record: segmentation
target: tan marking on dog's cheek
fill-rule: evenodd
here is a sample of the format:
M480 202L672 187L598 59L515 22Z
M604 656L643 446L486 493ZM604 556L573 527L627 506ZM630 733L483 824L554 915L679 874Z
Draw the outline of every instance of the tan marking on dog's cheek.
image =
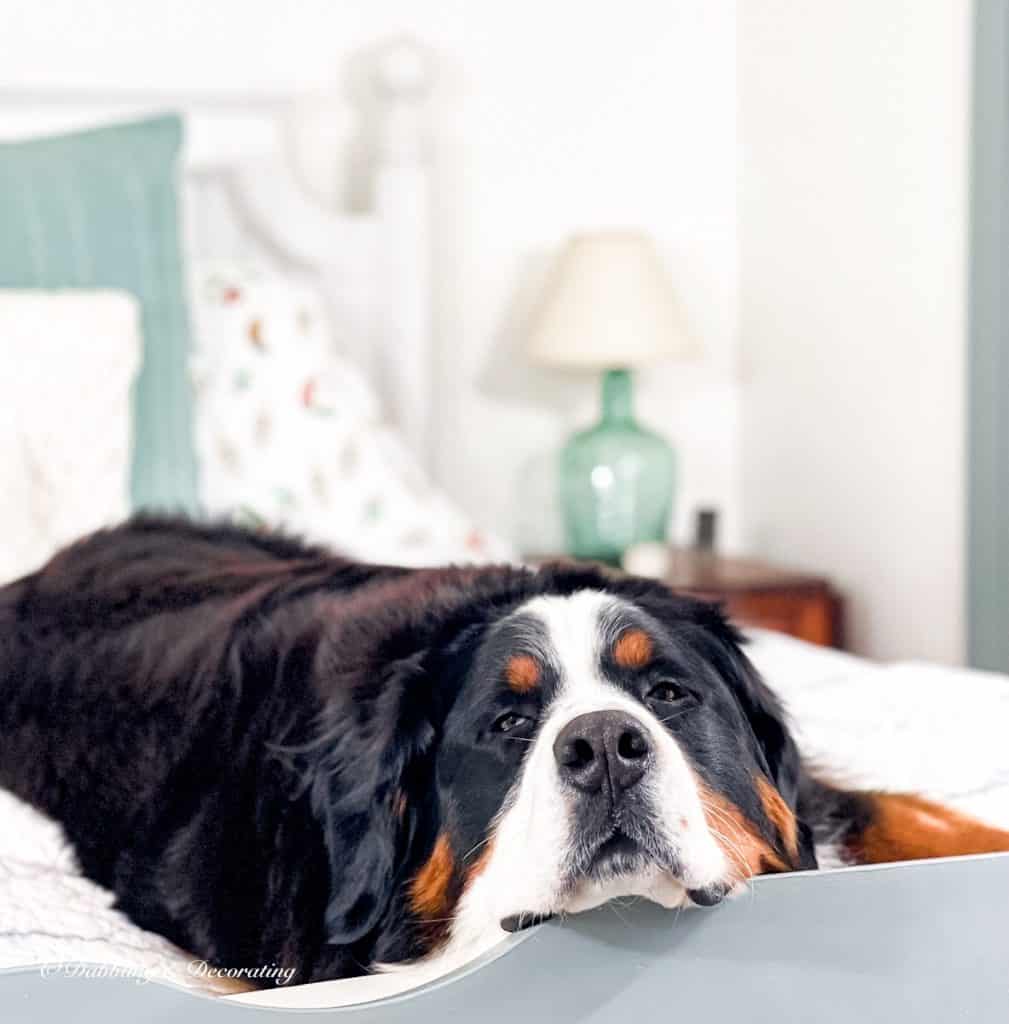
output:
M448 911L454 871L454 859L446 833L441 833L437 839L431 855L415 877L410 888L410 898L413 909L419 916L428 918L442 916Z
M505 675L509 687L517 693L527 693L534 689L540 684L542 676L542 670L538 661L529 654L520 654L511 656L506 666Z
M728 862L732 866L734 880L743 881L760 874L786 871L791 869L760 833L756 825L745 816L739 807L726 797L708 787L698 779L698 790L706 820L712 836L721 848Z
M490 838L484 845L482 850L477 857L467 869L464 885L464 889L468 889L471 884L487 869L494 852L494 839Z
M642 668L651 662L654 654L654 646L651 638L645 631L638 628L624 630L617 639L613 647L613 656L616 663L623 668Z
M796 864L798 860L798 830L795 816L780 794L767 779L759 775L756 779L756 785L764 811L768 819L781 837L783 848Z

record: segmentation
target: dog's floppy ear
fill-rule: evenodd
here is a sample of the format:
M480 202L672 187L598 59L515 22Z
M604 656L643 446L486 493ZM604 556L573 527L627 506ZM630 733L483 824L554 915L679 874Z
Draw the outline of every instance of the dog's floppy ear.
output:
M743 650L743 636L725 617L719 605L711 605L702 612L705 623L719 638L728 654L730 682L738 702L758 743L771 781L793 814L797 811L799 788L803 768L800 754L787 723L787 717L779 699L765 683ZM808 825L796 817L797 858L794 867L801 869L815 869L817 865L813 833Z
M756 739L763 769L792 813L797 811L799 787L803 769L799 751L788 727L785 712L778 698L763 681L743 650L744 636L726 617L720 605L677 595L663 585L647 581L635 580L625 584L625 590L643 609L674 631L686 621L702 627L717 643L710 653L731 690ZM796 867L811 868L816 866L812 834L803 822L797 820L798 855Z
M313 744L315 763L310 765L309 801L324 834L330 873L330 894L325 916L327 939L331 944L348 945L362 938L379 925L399 882L410 844L414 824L405 793L405 776L417 770L433 747L435 729L421 712L417 693L423 686L420 655L390 663L383 672L352 689L352 703L328 708L331 723Z
M731 655L735 671L734 688L739 702L763 753L771 780L787 804L794 810L797 801L801 764L799 752L786 723L785 713L777 697L763 681L742 650L734 645Z
M776 696L762 680L742 649L744 640L740 632L726 617L720 605L681 597L660 586L649 583L647 592L636 597L639 603L654 616L672 628L686 620L701 626L719 641L721 669L731 686L738 702L758 742L771 780L787 804L794 810L796 805L801 764L798 750L787 726L784 710Z
M719 639L728 656L728 681L759 745L771 780L782 797L792 810L796 807L801 764L799 752L787 724L785 711L776 695L764 682L743 651L744 638L740 632L726 617L720 604L699 603L696 619Z

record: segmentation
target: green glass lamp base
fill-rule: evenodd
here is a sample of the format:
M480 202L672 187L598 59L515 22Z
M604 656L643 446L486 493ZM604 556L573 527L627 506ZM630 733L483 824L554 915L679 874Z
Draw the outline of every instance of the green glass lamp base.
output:
M633 418L631 374L626 370L609 370L603 375L602 416L596 425L571 437L559 456L561 501L568 551L573 556L617 565L628 546L645 541L665 542L672 508L675 471L674 451L662 438L640 426Z

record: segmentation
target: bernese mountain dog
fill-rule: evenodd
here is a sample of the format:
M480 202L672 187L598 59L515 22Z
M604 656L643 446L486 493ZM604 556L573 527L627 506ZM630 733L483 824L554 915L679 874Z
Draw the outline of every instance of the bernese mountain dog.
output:
M284 537L174 520L143 519L81 539L35 573L0 589L0 783L62 823L85 874L113 892L119 907L139 925L224 968L282 965L302 981L348 977L405 961L449 967L471 958L517 928L553 915L581 911L618 896L639 895L667 907L716 904L759 873L1009 849L1009 835L914 796L845 792L818 779L804 766L777 700L746 659L739 634L715 606L677 595L655 582L572 566L421 569L358 564Z

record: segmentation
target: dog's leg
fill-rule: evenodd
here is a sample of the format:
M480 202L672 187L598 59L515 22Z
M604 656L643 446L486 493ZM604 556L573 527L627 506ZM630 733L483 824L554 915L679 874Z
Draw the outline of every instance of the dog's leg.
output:
M867 803L870 817L868 823L847 837L848 852L855 863L875 863L1009 851L1009 832L998 829L932 801L913 795L881 793L862 794Z
M813 829L820 866L840 864L869 864L1009 851L1009 833L938 803L915 795L872 791L845 791L806 777L800 788L800 817Z

